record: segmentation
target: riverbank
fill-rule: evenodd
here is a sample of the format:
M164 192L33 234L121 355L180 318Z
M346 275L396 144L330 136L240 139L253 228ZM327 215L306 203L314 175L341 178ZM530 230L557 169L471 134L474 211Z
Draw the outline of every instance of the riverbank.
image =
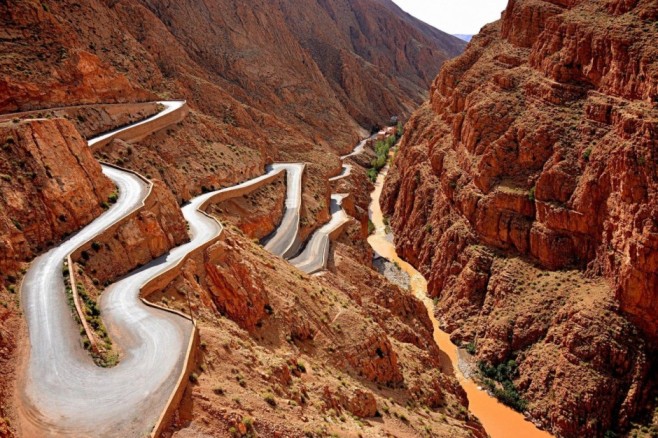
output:
M410 289L418 299L422 301L426 308L434 328L434 339L445 356L442 362L442 372L454 374L465 391L469 400L469 409L480 421L489 435L493 438L506 438L514 436L522 436L526 438L552 438L550 434L537 428L534 424L526 420L523 414L519 413L504 405L479 387L475 382L465 376L461 370L460 363L465 360L460 357L460 353L457 348L450 340L449 335L441 330L434 314L434 303L427 295L427 283L424 277L411 265L398 257L393 241L387 231L379 201L386 176L388 172L387 165L379 175L376 182L374 191L371 195L371 203L369 211L369 216L375 227L375 232L369 237L368 242L377 254L400 267L410 277ZM467 371L468 376L472 373Z

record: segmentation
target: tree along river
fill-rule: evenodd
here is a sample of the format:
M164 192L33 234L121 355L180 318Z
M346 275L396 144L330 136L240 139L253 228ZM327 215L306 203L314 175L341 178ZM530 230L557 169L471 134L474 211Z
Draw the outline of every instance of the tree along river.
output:
M467 394L469 402L469 409L480 421L489 435L493 438L509 438L513 437L536 438L551 438L553 435L539 429L532 423L526 420L522 414L506 406L485 391L479 388L475 382L465 377L458 366L459 360L457 347L450 341L449 335L441 330L434 314L434 303L427 295L427 283L424 277L412 266L398 256L390 234L387 236L382 212L380 206L380 197L388 170L388 166L382 170L377 180L375 190L371 195L370 218L375 226L375 233L369 237L368 242L377 254L399 265L401 269L410 276L410 287L415 296L423 302L426 307L434 328L434 339L440 350L448 356L450 362L443 360L443 371L447 373L453 373Z

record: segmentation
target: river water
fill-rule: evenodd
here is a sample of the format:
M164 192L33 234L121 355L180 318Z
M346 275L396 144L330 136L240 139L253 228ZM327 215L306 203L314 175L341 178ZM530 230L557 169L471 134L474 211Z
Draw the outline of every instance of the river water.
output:
M538 429L534 424L525 420L524 416L503 404L483 390L479 389L473 381L465 377L458 366L459 360L457 347L450 341L449 335L441 330L435 317L433 301L427 296L427 283L424 277L412 266L398 256L390 235L387 236L379 201L384 183L388 170L388 166L383 169L376 182L375 191L371 194L370 217L376 228L375 233L369 237L368 241L371 246L378 254L392 262L398 263L401 269L409 275L411 281L410 288L414 295L423 302L432 321L434 329L434 340L441 350L449 360L443 360L443 372L453 373L468 396L470 412L478 418L488 433L493 438L552 438L552 434Z

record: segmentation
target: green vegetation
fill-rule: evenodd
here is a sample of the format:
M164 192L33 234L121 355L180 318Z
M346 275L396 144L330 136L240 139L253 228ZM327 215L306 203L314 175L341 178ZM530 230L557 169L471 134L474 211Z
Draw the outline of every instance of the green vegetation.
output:
M16 219L12 219L12 222L16 229L20 231L22 231L22 227L21 223L17 220Z
M533 187L529 190L528 195L528 199L532 202L534 202L536 198L535 194L536 192L536 187Z
M386 165L388 158L389 152L392 146L396 143L398 138L396 136L392 136L383 141L377 141L375 144L375 152L376 156L371 162L371 168L367 170L367 175L370 180L374 183L380 170Z
M396 134L398 138L402 137L404 133L404 125L401 123L403 122L398 122L397 127Z
M367 170L367 176L372 183L375 183L377 179L378 173L378 172L375 168L371 168Z
M274 407L276 407L277 403L275 397L272 393L266 393L263 397L266 402L271 406Z
M194 372L190 374L189 377L190 382L194 384L198 383L199 376L198 375L196 372Z
M96 365L103 367L114 367L119 361L119 355L114 349L106 329L100 317L100 311L95 299L90 296L82 283L77 283L76 286L85 319L95 336L100 342L98 351L92 351L92 344L85 331L75 306L71 281L71 276L70 269L65 263L62 269L62 274L65 282L67 299L69 307L75 320L79 327L83 348L89 351ZM80 276L82 271L78 269Z
M478 362L478 367L480 372L484 378L483 383L499 401L520 412L524 412L527 408L527 401L522 398L512 380L518 375L517 363L513 360L511 360L506 363L502 363L496 366L492 366L485 362Z
M475 355L477 351L477 350L476 346L474 342L469 342L466 346L465 348L468 353L472 355Z
M108 198L108 202L111 204L115 204L118 200L118 196L119 197L118 191L114 191Z
M373 222L369 218L368 223L368 234L371 235L375 233L376 228Z
M583 158L585 161L589 161L592 152L592 148L590 147L588 147L583 153Z

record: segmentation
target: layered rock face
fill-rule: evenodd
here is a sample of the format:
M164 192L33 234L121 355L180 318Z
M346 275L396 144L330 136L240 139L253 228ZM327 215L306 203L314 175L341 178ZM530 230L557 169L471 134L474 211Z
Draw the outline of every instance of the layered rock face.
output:
M407 115L426 93L426 87L445 60L462 51L463 43L406 15L389 1L364 0L357 2L300 2L295 0L245 3L232 0L224 0L210 4L195 0L171 3L94 0L90 2L8 2L1 5L3 52L0 113L86 103L143 101L167 94L188 98L195 108L232 124L248 114L250 128L256 128L282 123L304 140L326 141L333 128L340 126L347 134L342 140L350 141L357 127L353 119L364 125L381 122L393 114Z
M246 415L253 419L253 427L260 433L270 436L323 436L333 434L351 434L360 427L358 418L384 417L369 421L368 432L376 436L417 436L430 431L440 436L481 437L485 434L478 422L467 412L465 395L454 378L439 371L440 352L432 340L432 326L422 304L409 293L398 289L375 272L360 265L358 250L339 243L334 271L320 276L306 276L246 238L235 227L227 227L220 240L184 263L178 275L159 291L149 296L149 300L195 316L200 328L201 344L197 383L190 386L171 431L174 437L200 434L222 436L238 425ZM325 423L327 416L337 419Z
M530 411L563 436L599 435L624 426L645 407L654 380L650 371L658 326L655 319L658 302L658 184L656 146L658 135L658 28L658 5L651 1L548 1L512 0L500 22L487 26L460 57L446 64L431 88L431 99L412 118L385 190L383 204L397 234L399 251L428 277L430 294L439 297L438 313L455 340L476 341L479 359L497 363L515 357L520 364L517 384L530 402Z
M102 174L100 165L93 157L86 143L69 121L59 119L19 122L7 122L0 125L0 141L2 145L0 165L0 194L0 243L0 270L7 274L16 272L20 263L28 261L36 254L60 241L66 236L78 230L103 212L103 205L115 189L113 183Z
M187 224L175 199L162 182L155 180L144 206L115 225L109 228L72 254L72 261L84 266L84 272L98 283L108 284L137 268L166 253L173 248L181 245L189 240L186 228ZM123 257L116 257L119 253Z

